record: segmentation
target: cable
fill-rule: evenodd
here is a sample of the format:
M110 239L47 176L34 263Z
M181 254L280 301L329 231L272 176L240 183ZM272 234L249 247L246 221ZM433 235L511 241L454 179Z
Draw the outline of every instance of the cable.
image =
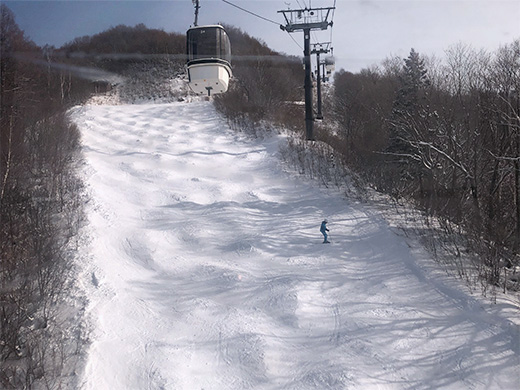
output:
M277 25L280 26L280 23L277 22L264 17L245 9L226 0L222 0L223 2L239 9L245 12L264 20Z
M292 35L291 33L288 33L291 38L298 47L303 51L304 49L295 39Z
M313 36L314 43L318 43L321 41L318 38L318 37L317 33L313 30L311 30L311 36Z
M282 30L286 31L285 30L281 24L275 21L269 19L250 11L230 2L231 1L225 0L221 0L225 3L252 15L261 19L277 25L282 28ZM303 48L294 38L290 33L288 33L291 38L302 51L304 49Z
M331 21L331 25L330 38L331 46L332 48L333 36L333 23L335 11L336 5L336 0L334 0L333 10L332 11Z

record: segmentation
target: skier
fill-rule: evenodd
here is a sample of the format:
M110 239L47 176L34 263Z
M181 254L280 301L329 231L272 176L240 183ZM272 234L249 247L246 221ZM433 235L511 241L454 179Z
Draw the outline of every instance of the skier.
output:
M329 229L327 229L326 225L328 222L326 218L321 224L320 231L323 235L324 236L324 240L323 243L330 243L327 238L328 238L327 231L328 233Z

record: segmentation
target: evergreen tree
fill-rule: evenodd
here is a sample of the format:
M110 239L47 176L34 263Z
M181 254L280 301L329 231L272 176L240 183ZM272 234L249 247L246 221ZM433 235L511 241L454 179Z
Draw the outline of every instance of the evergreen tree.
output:
M390 120L389 137L389 144L386 152L389 156L390 162L395 166L399 180L392 179L392 182L407 186L419 177L423 176L423 170L429 158L421 143L428 140L428 120L429 116L427 100L428 88L430 84L424 63L419 54L412 48L409 57L405 59L399 78L400 85L397 91ZM404 188L393 188L401 193Z
M394 113L398 115L416 114L420 108L421 103L424 99L427 88L430 84L424 64L424 60L421 59L419 54L412 48L409 57L404 60L405 64L403 67L402 74L400 78L401 85L395 103Z

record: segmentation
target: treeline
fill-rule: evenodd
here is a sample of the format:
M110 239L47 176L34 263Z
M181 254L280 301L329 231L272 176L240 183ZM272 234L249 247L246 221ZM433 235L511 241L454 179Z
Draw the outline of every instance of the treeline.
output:
M80 37L62 46L59 50L64 52L68 55L83 53L90 54L113 54L124 53L147 54L185 54L186 37L183 34L169 33L159 29L149 29L143 24L139 24L133 27L122 25L117 26L95 35Z
M84 205L83 185L78 175L78 167L81 163L80 134L67 117L67 109L85 101L95 93L109 90L126 75L147 75L136 88L146 85L156 93L169 94L169 88L158 84L167 84L167 79L176 77L184 66L185 36L180 34L172 34L138 25L134 27L118 26L91 37L78 38L60 48L47 46L40 48L31 41L17 25L12 12L2 3L0 10L0 100L0 364L0 389L32 389L74 388L76 364L81 364L81 354L86 343L86 336L82 327L81 306L67 298L74 282L74 261L80 246L78 233L84 221ZM124 84L132 84L133 78Z
M460 44L446 51L446 59L444 63L423 57L412 49L408 58L403 60L396 58L388 59L380 66L354 74L342 71L335 76L334 93L329 103L334 119L340 124L338 133L322 135L341 155L346 164L375 188L397 199L404 199L422 210L431 227L439 231L451 248L456 263L461 256L458 238L465 237L464 246L477 253L481 261L477 266L482 277L492 285L497 285L505 272L519 265L520 227L520 39L491 54ZM466 271L463 267L459 268L462 277Z
M0 362L0 388L5 389L30 389L38 382L41 388L57 388L56 380L65 373L72 360L65 357L74 355L80 347L82 334L70 334L73 330L63 325L71 320L64 314L62 303L72 279L70 275L78 231L82 221L82 184L74 170L79 160L79 132L66 118L65 109L88 95L93 89L88 82L75 79L68 72L55 70L41 64L46 63L42 50L26 38L15 22L12 12L2 3L0 10L1 45L0 60L1 83L0 88Z
M122 74L137 64L144 64L150 68L163 64L175 64L176 68L182 67L185 62L186 39L184 34L170 33L157 29L148 29L144 24L139 24L133 27L120 25L94 35L77 38L58 49L51 48L52 56L61 62L72 64L92 67Z
M132 103L138 100L159 100L171 101L179 98L170 87L171 82L184 72L186 39L185 34L170 33L157 29L149 29L141 23L133 27L122 25L117 26L95 35L77 38L58 49L49 49L50 56L54 61L75 66L86 66L92 69L110 72L125 79L124 83L120 84L117 91L112 91L122 103ZM113 83L107 74L106 82L98 82L98 92L110 91Z

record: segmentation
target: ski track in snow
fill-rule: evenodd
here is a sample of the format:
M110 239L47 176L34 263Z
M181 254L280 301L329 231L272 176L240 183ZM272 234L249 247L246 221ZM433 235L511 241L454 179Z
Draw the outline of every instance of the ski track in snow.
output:
M252 142L230 131L209 102L77 107L71 114L81 130L86 159L85 176L92 198L89 211L91 242L89 262L83 265L82 281L89 297L89 313L93 321L93 333L82 388L86 390L206 389L515 389L518 384L519 357L517 328L498 314L489 312L476 300L424 265L430 263L422 251L411 248L371 209L285 173L276 158L277 138ZM328 216L333 245L322 245L319 225Z

